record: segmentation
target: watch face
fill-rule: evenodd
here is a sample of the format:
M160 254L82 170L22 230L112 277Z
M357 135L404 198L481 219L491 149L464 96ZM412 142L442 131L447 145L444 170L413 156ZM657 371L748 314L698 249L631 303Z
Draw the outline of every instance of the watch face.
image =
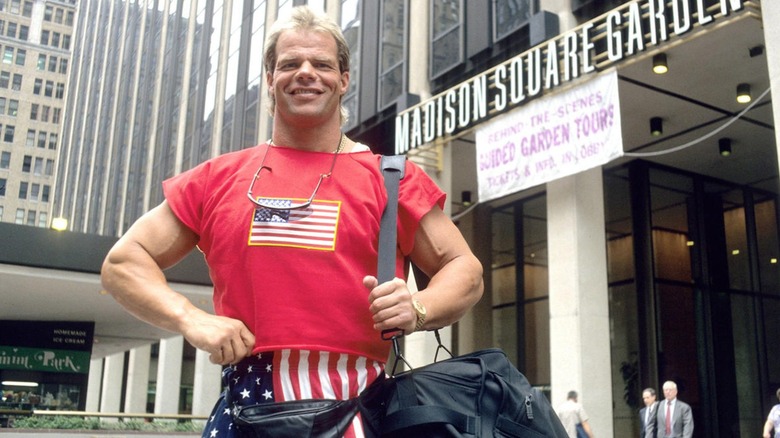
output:
M424 306L421 302L417 300L413 300L413 304L416 310L419 314L424 315L426 314L426 310Z

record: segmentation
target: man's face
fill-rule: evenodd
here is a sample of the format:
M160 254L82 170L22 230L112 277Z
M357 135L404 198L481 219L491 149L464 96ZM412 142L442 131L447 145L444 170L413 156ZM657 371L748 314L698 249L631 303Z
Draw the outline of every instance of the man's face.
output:
M656 395L652 394L648 391L644 391L642 395L642 396L645 406L649 406L656 401Z
M665 399L670 401L671 400L675 399L677 395L677 388L673 386L664 386L663 390Z
M285 31L279 37L276 48L277 57L274 72L267 73L267 85L272 98L276 101L274 118L280 118L290 124L307 124L335 120L340 125L340 98L347 91L349 83L349 72L340 72L335 39L327 33L306 31Z

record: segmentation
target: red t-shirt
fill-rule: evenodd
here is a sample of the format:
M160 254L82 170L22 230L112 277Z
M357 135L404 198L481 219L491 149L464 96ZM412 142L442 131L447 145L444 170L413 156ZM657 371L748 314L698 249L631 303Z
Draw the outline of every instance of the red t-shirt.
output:
M261 145L212 159L163 183L165 196L175 215L199 236L198 246L205 256L214 286L214 305L217 314L240 319L251 329L256 337L255 353L286 348L331 351L362 355L384 363L390 346L374 329L367 298L368 292L362 284L364 275L376 275L379 226L387 197L379 164L380 156L367 151L338 155L331 177L323 180L311 207L304 210L273 211L256 207L247 197L247 190L266 153L264 168L254 185L253 196L273 203L302 202L309 198L321 174L328 172L335 155ZM397 276L403 278L403 258L411 252L420 219L436 205L443 207L445 195L419 167L408 161L399 191Z

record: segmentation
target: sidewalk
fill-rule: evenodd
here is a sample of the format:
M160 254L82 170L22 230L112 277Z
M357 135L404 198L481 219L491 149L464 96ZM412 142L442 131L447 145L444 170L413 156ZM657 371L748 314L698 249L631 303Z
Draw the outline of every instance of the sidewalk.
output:
M0 428L0 435L3 438L53 438L57 437L74 438L142 438L199 437L201 433L187 432L152 433L146 432L124 431L80 431L58 430L8 429L4 428Z

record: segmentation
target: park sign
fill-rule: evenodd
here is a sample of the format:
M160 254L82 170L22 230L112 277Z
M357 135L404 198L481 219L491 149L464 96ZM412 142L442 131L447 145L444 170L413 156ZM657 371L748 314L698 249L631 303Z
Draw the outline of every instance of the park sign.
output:
M398 115L395 122L395 153L402 154L428 143L447 138L524 104L550 90L588 74L606 70L614 64L699 28L711 25L744 8L743 0L637 0L628 2L613 10L514 57L474 77L408 109Z
M0 370L14 370L37 371L87 374L89 370L94 332L94 322L58 321L0 320Z
M0 369L9 370L42 371L48 372L71 373L77 373L84 374L88 373L91 356L89 352L46 349L27 348L6 346L0 346Z

